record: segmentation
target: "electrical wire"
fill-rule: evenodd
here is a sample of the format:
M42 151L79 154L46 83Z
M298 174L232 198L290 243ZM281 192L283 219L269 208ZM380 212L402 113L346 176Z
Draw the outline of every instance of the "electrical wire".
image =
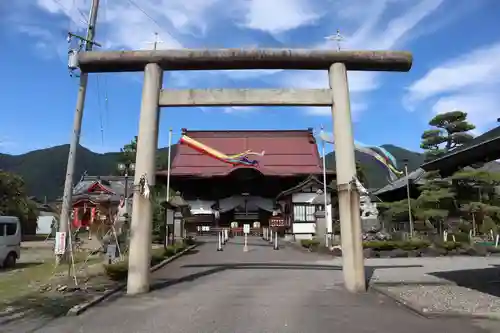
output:
M69 20L78 25L82 24L80 23L87 24L88 24L88 20L86 16L84 15L79 10L79 12L83 19L80 19L80 22L78 22L73 18L69 15L72 11L72 9L75 8L75 0L73 2L73 7L74 8L68 9L65 5L64 6L60 0L54 0L55 3L65 12L69 19Z
M148 14L146 10L145 10L140 6L133 0L127 0L129 3L135 7L140 11L147 17L155 24L156 24L158 28L162 29L161 25L159 24L157 20L153 18L150 14Z
M96 76L97 90L98 105L99 113L100 128L101 136L101 143L103 147L104 145L104 134L103 119L102 106L101 97L101 93L99 75Z

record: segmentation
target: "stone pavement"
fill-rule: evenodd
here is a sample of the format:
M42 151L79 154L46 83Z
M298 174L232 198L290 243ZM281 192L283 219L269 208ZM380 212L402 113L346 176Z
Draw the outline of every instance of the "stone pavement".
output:
M471 322L459 319L446 319L432 320L419 316L385 297L371 292L360 295L353 295L343 291L340 267L328 262L319 262L317 257L285 247L276 252L267 242L254 238L249 241L249 252L243 252L242 239L231 239L222 252L217 252L214 239L197 248L197 253L185 256L153 274L153 291L147 295L132 297L119 297L90 310L79 317L67 317L56 320L32 332L86 332L127 333L131 332L208 333L212 332L225 333L277 333L294 332L298 333L347 332L420 333L427 330L460 333L499 332L497 325L484 321ZM22 328L15 332L25 332Z

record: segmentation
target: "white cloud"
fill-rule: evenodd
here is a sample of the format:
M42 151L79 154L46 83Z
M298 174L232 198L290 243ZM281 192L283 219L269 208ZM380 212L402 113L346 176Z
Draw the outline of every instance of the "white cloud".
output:
M446 112L457 109L467 112L471 121L480 129L496 121L498 114L498 105L500 105L500 96L498 92L500 88L500 42L473 51L470 53L448 61L431 70L410 86L404 100L404 104L411 110L418 108L423 102L430 102L432 111L436 113Z
M244 21L243 25L247 28L265 31L274 34L294 29L312 23L324 14L323 13L315 11L308 0L250 0L243 3L246 13L244 17Z
M248 113L257 110L255 107L247 106L235 106L233 107L225 107L223 110L224 113L234 114L235 113L240 113L238 114L244 113Z
M193 35L201 36L205 33L207 26L217 15L217 11L211 11L212 7L222 0L147 0L121 1L101 0L98 17L97 39L108 48L119 49L139 49L148 47L147 42L152 40L154 32L158 32L163 43L159 44L157 48L178 48L183 47L182 37ZM28 4L22 3L16 4L16 8L12 10L11 16L21 16L20 11L27 21L40 16L33 12L33 8L54 16L55 20L51 20L47 23L38 26L49 32L50 30L52 36L43 35L43 39L55 38L56 30L61 28L68 29L68 26L61 25L60 17L65 19L66 23L71 22L69 29L80 32L85 31L88 12L92 0L37 0Z
M421 0L417 2L402 0L381 0L368 3L360 0L343 0L337 3L340 15L346 23L351 22L357 29L351 34L340 31L344 38L342 49L356 49L385 50L400 47L411 40L411 33L425 18L434 13L444 0ZM348 72L352 104L353 114L361 112L369 108L363 94L377 89L380 85L380 73L374 72ZM316 72L298 74L292 79L287 77L287 82L301 86L310 84L316 86L324 83L323 74ZM335 47L335 41L323 41L315 47L326 49ZM401 10L394 16L395 5L399 5ZM323 114L313 108L309 112L313 114ZM386 17L391 13L393 17Z
M97 38L106 48L119 49L142 49L151 47L154 32L158 32L162 42L157 48L178 48L187 47L193 38L204 36L211 24L221 20L227 20L228 26L236 24L248 29L257 30L274 35L289 32L295 29L320 23L325 25L325 35L332 32L338 27L344 27L342 33L346 39L342 47L346 49L369 49L378 50L398 47L412 39L412 32L427 17L436 11L444 0L380 0L367 3L363 0L236 0L230 3L220 0L147 0L121 1L101 0ZM315 88L328 86L326 73L317 71L289 72L275 71L225 71L217 73L235 80L264 79L269 82L273 81L283 87L298 88ZM90 6L90 0L37 0L33 3L40 9L52 15L58 15L75 22L74 27L81 32L84 28L82 22ZM367 109L366 93L376 90L380 85L380 74L373 72L353 72L349 74L349 84L354 112L360 112ZM305 46L323 48L331 48L335 45L323 39L324 36L314 35L304 41ZM45 40L50 39L50 24L40 26L40 48ZM172 76L189 85L198 79L187 73ZM54 36L52 39L47 45L54 45ZM244 40L242 45L247 45L250 41ZM328 17L333 17L329 22L324 20ZM59 36L60 44L65 44Z

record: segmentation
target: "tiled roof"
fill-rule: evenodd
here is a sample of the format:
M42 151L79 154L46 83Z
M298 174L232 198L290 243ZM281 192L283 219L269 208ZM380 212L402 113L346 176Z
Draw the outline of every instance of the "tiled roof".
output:
M461 168L468 166L475 163L484 162L488 162L500 158L500 149L498 148L500 145L500 126L499 126L475 138L470 142L450 151L446 155L426 163L420 167L427 171L434 170L439 170L442 176L446 176Z
M111 192L111 194L107 195L108 199L118 202L121 196L125 194L125 176L85 176L74 186L73 193L73 202L77 201L81 199L88 199L95 195L91 193L89 195L88 191L95 183L99 182L102 187ZM128 189L127 193L129 196L133 194L133 177L129 177L128 184Z
M371 193L376 196L388 192L405 187L408 178L411 184L422 185L425 181L424 177L426 172L420 168L415 170L408 174L408 177L404 176L385 186Z
M259 162L258 170L265 175L289 176L291 175L322 174L321 163L312 129L306 130L279 130L229 131L192 131L184 130L184 134L210 147L228 155L240 153L249 150L257 152L265 151L265 155L261 157L255 157ZM203 154L185 145L180 144L173 159L171 176L196 176L200 177L223 176L227 175L236 169L253 167L240 166L235 167ZM166 170L158 172L159 175L166 174Z
M323 182L319 180L316 176L310 175L309 177L304 180L304 181L293 187L278 194L277 199L290 195L294 193L300 192L304 187L314 185L312 184L318 185L322 188L320 189L323 190L324 184ZM329 185L327 185L327 191L336 192L336 188L334 188Z

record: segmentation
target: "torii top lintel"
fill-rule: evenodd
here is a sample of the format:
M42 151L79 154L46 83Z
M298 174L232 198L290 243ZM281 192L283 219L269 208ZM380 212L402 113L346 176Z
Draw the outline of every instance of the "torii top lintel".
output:
M395 51L345 51L310 49L173 49L169 50L161 50L82 52L78 55L78 61L81 71L89 73L110 72L141 72L148 63L157 63L165 70L230 70L273 69L308 70L327 70L334 63L344 63L348 70L361 71L393 71L406 72L411 69L413 58L411 52Z

